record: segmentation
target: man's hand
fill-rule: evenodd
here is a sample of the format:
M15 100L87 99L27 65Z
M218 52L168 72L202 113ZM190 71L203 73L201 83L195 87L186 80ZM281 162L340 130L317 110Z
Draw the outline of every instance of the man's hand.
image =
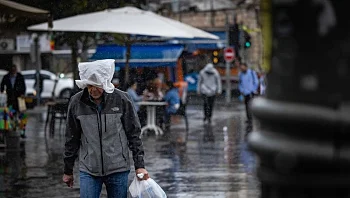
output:
M141 173L144 174L143 178L141 179L138 177L137 176L138 180L142 181L140 180L146 180L150 178L148 173L146 169L142 168L140 168L135 171L136 173L136 175Z
M63 177L63 182L67 184L68 187L72 188L74 183L74 179L73 175L68 175L64 174Z

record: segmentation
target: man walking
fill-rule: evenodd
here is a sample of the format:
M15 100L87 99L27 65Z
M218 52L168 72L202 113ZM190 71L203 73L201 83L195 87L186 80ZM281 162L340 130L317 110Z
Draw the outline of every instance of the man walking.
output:
M26 90L26 87L24 78L22 74L17 71L17 66L13 64L9 69L9 73L4 76L1 83L1 87L0 90L2 94L6 89L7 99L7 106L10 107L16 111L16 115L18 116L20 115L19 108L20 110L18 98L20 98L20 97L24 98ZM21 130L21 138L26 138L25 131L26 130Z
M221 94L222 89L221 80L220 76L218 72L214 67L213 63L208 63L199 73L197 89L197 93L202 95L204 100L204 122L212 123L211 122L212 115L215 99L216 94Z
M252 124L252 116L250 108L250 102L251 100L257 92L257 91L259 84L258 78L256 72L248 68L247 64L241 62L240 67L241 72L239 74L239 90L244 97L245 104L246 108L247 122L250 127Z
M16 65L12 65L9 70L9 73L4 76L1 83L1 92L4 92L6 87L7 100L8 106L12 106L12 108L18 112L19 110L18 98L20 97L24 97L26 91L26 87L23 75L17 71L17 67Z
M138 117L129 95L115 88L111 82L114 73L115 63L111 59L79 64L79 70L80 80L76 80L77 87L85 89L72 97L68 109L64 158L64 173L63 180L69 187L73 187L73 170L74 162L79 152L80 188L80 197L85 198L99 198L103 182L106 186L108 198L127 198L128 176L130 169L129 149L132 151L136 175L143 172L145 180L149 178L148 173L144 168L144 152L142 142L140 138L141 129Z

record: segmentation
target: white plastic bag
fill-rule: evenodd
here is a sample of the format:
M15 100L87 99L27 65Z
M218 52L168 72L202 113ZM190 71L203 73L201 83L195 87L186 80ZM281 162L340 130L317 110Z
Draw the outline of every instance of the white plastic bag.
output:
M150 178L146 180L139 181L136 176L135 177L129 188L130 193L133 198L165 198L167 197L165 193L162 189L154 180Z
M108 93L113 93L115 88L111 81L113 77L115 70L115 60L113 59L107 59L103 60L99 60L91 62L82 62L78 64L80 80L75 81L78 87L82 89L83 89L88 85L93 85L102 88Z
M0 107L3 107L7 106L7 95L3 93L0 93Z
M25 99L20 97L16 99L18 99L18 104L19 112L23 112L27 110L25 100Z

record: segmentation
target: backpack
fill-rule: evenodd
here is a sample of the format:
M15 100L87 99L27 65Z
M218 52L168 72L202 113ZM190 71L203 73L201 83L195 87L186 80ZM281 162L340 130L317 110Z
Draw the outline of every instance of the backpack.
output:
M256 95L260 95L260 83L259 78L256 74L257 78L256 80L254 73L255 72L256 73L254 70L250 69L250 72L253 80L253 84L255 84L257 80L258 87L255 93L253 94Z

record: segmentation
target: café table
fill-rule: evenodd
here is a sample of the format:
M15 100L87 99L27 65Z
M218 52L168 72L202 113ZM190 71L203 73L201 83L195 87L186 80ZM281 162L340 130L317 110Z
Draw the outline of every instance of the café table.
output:
M50 135L54 135L55 125L55 121L58 119L60 122L59 128L60 127L59 131L61 130L62 122L62 121L66 119L68 107L68 104L69 100L67 99L55 99L57 100L47 102L46 104L47 106L47 116L45 124L45 131L50 120L49 130L50 132Z
M143 102L138 102L138 105L142 106L146 106L147 112L147 124L141 130L141 135L142 135L148 130L153 130L155 133L155 135L161 135L163 134L163 130L158 126L156 124L156 107L159 106L166 106L167 104L166 102L150 101L141 101Z

